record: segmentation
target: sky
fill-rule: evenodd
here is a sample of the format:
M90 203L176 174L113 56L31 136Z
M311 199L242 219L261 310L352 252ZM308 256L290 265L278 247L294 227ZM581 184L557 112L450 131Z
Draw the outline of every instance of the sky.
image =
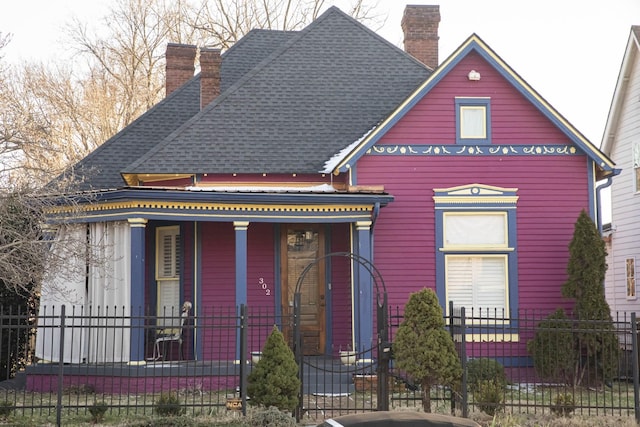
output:
M375 24L373 29L395 45L402 47L401 17L406 4L439 4L441 17L439 30L441 62L474 32L479 36L539 93L593 143L599 147L631 25L640 25L640 0L610 0L606 2L589 0L378 0L375 12L384 20L384 24ZM25 60L47 60L69 56L64 47L64 26L74 15L90 26L99 22L116 0L31 0L4 2L0 16L0 33L12 33L12 41L4 51L5 59L14 62ZM334 4L346 11L351 0L325 1Z
M493 0L377 0L375 12L382 20L371 28L395 45L402 47L401 17L406 4L440 4L441 20L439 30L439 60L443 61L473 33L478 35L545 99L596 146L600 145L631 25L640 25L640 0ZM69 56L63 47L64 27L72 17L77 17L91 27L100 21L117 0L46 0L12 1L4 0L0 17L0 34L12 33L12 41L4 51L5 59L11 62L26 60L46 61ZM346 11L351 0L326 0L326 4L334 4Z

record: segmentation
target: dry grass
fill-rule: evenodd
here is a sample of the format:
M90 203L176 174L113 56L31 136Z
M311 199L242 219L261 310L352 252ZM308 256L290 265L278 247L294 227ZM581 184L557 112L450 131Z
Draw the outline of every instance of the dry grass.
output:
M577 416L561 417L545 414L500 414L493 418L481 413L477 413L470 416L483 427L637 427L635 420L630 417L602 416Z

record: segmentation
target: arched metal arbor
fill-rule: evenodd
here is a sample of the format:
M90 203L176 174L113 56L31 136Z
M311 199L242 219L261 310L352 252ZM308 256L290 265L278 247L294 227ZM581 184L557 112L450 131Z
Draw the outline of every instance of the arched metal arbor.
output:
M389 362L391 355L391 346L389 342L389 329L386 287L382 276L377 268L367 259L357 254L350 252L332 252L316 259L307 265L298 278L296 285L294 297L294 317L293 321L294 339L294 351L299 368L301 381L303 377L303 369L304 357L302 347L302 331L300 327L301 311L301 287L308 272L321 261L332 258L346 258L364 268L372 278L375 292L376 320L376 345L369 349L361 349L360 354L373 355L374 349L377 356L375 361L376 371L378 376L377 393L378 410L389 410L388 388ZM299 409L302 410L302 385L301 388ZM358 328L373 327L373 325L358 325Z

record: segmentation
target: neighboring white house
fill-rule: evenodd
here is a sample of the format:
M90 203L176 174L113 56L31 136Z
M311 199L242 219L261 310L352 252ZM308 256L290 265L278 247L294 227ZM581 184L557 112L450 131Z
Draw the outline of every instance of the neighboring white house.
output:
M602 151L611 158L622 171L613 181L611 188L611 228L604 233L610 240L608 247L608 268L605 285L607 298L614 316L618 313L640 312L640 302L638 298L638 268L640 264L640 54L640 26L632 26L603 136Z

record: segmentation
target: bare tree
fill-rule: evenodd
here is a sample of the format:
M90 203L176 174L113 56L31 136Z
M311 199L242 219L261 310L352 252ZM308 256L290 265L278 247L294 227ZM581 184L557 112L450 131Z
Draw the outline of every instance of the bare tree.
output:
M90 31L87 23L75 20L68 25L69 44L76 53L72 67L62 63L38 64L26 63L11 68L3 67L0 54L0 153L3 157L4 178L42 185L79 160L161 100L164 95L164 53L168 42L219 46L226 49L253 28L291 30L298 29L309 23L334 2L318 0L119 0L104 18L101 27L95 27ZM342 0L350 2L349 11L357 19L375 21L374 7L365 0ZM9 41L9 37L0 35L0 51Z
M257 28L288 31L301 29L314 20L327 8L337 2L322 0L201 0L199 6L193 9L192 18L190 25L208 34L208 44L225 49L230 47L243 36L252 29ZM369 2L365 0L350 0L347 12L356 19L373 23L379 23L383 20L381 16L374 13L378 2Z
M164 53L167 42L174 42L217 46L227 48L253 28L289 30L301 29L333 3L320 0L119 0L104 20L104 27L91 33L86 23L75 20L69 26L70 42L77 52L73 65L26 63L10 66L3 61L2 50L10 41L10 35L0 33L0 173L0 283L9 289L24 293L38 288L46 272L65 275L56 268L64 265L64 257L49 250L52 234L41 227L58 204L73 206L79 201L73 194L73 184L57 182L63 186L57 193L65 196L53 197L51 183L46 189L47 196L43 196L42 186L130 123L164 96ZM357 19L376 20L372 12L375 6L364 0L351 0L349 13ZM79 245L87 245L83 239L58 242L72 252L80 249ZM56 239L69 239L64 233L58 233ZM58 228L67 226L63 220L56 224Z
M0 192L0 285L16 294L23 295L38 293L43 279L48 275L56 276L63 282L65 278L85 274L84 268L80 271L73 271L74 267L66 261L75 254L89 253L86 234L61 232L72 225L63 219L53 222L51 214L56 211L63 197L66 212L73 212L82 200L88 200L88 195L69 194L69 190L65 190L66 195L44 195L40 189L35 190L27 186L22 187ZM51 245L57 245L61 250L50 251ZM94 259L86 261L99 262Z

